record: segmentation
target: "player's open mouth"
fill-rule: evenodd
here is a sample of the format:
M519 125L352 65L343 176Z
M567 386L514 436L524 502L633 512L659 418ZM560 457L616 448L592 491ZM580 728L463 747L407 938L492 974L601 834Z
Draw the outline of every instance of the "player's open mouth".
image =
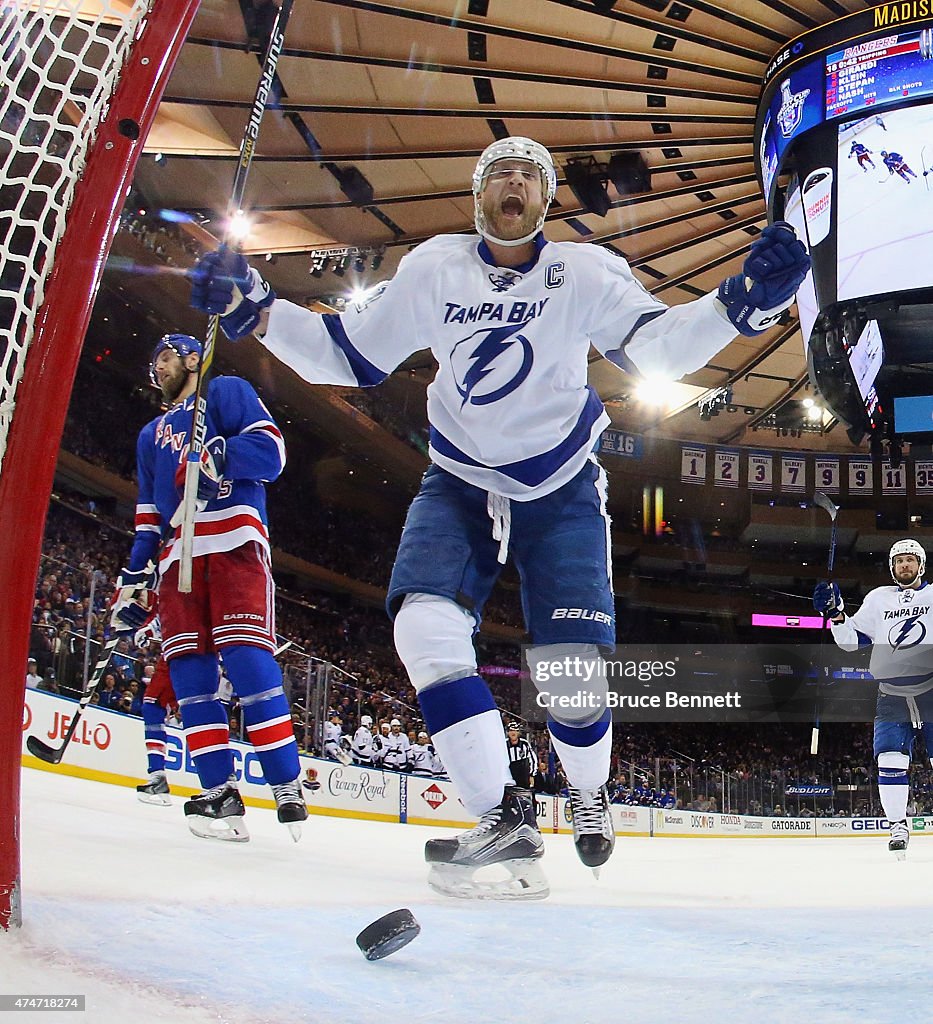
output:
M505 197L501 204L501 208L503 213L508 216L521 216L524 210L524 203L520 197L512 195Z

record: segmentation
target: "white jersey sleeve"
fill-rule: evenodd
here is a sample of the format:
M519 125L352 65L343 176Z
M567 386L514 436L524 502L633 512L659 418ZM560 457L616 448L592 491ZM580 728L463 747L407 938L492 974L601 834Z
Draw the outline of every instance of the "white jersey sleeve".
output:
M593 344L606 358L627 371L645 376L655 375L676 379L701 367L736 336L736 330L714 292L692 301L671 308L652 296L635 276L625 259L599 246L588 246L593 261L592 284L601 295L592 299L593 323L588 333Z

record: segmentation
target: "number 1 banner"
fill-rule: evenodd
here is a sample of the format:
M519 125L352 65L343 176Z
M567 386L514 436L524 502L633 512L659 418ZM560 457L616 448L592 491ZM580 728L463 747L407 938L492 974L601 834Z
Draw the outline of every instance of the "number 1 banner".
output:
M748 455L748 489L759 491L773 491L773 458L771 453L761 452L753 452Z
M714 460L714 486L732 488L737 488L739 483L739 464L740 455L738 451L716 449Z
M782 492L803 493L806 488L806 462L804 458L781 456L781 488Z
M683 446L682 452L681 482L686 483L705 485L706 481L706 463L707 453L705 447L693 447Z

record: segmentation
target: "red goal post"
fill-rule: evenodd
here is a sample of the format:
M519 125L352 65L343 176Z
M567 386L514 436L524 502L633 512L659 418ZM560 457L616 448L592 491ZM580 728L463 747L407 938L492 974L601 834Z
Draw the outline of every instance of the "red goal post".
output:
M0 0L0 73L6 89L0 92L0 345L0 843L0 930L21 924L20 859L20 770L26 662L40 549L57 456L76 369L103 268L138 158L174 64L199 6L199 0Z

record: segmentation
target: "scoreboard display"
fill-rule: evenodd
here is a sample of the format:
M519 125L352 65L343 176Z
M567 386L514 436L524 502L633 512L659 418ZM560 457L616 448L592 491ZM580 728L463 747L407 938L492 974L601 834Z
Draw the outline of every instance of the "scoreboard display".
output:
M756 120L755 157L770 220L790 220L811 253L812 271L798 293L797 304L810 377L832 411L848 426L850 440L857 444L867 434L894 442L899 434L895 421L908 423L907 405L895 401L906 396L933 399L933 227L933 0L896 0L836 20L797 37L776 54L766 70ZM933 418L928 431L911 431L911 440L933 441ZM908 421L924 425L922 416Z
M872 107L933 94L933 64L931 60L931 30L924 29L890 35L855 43L829 53L825 59L825 110L827 119L842 116Z

